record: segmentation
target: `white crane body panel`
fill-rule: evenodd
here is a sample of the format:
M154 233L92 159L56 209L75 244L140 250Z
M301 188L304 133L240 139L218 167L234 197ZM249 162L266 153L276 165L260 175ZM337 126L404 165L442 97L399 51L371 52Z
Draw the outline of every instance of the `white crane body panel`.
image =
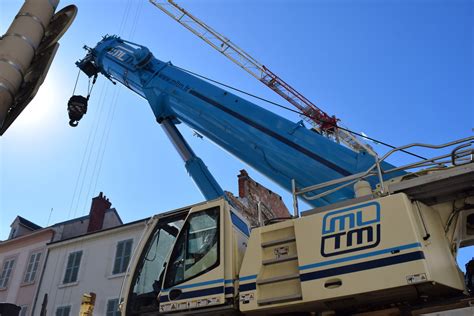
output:
M247 312L259 310L280 311L282 307L289 311L293 305L295 311L318 311L346 308L380 305L392 303L395 296L402 301L417 300L421 294L431 298L438 296L446 296L464 291L464 283L444 234L441 220L437 212L424 204L419 211L414 202L410 201L403 192L342 208L329 210L253 230L240 273L240 311ZM427 230L431 238L424 240Z

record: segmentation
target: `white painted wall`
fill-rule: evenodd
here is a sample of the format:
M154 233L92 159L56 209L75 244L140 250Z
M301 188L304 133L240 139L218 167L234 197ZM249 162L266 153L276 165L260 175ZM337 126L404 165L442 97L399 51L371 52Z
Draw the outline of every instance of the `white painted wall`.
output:
M71 305L71 315L78 315L82 296L85 293L93 292L97 294L94 315L105 315L107 303L109 299L119 298L123 278L125 274L112 275L112 271L114 262L117 242L132 238L134 250L145 227L145 220L134 224L124 225L104 231L99 231L91 234L52 244L48 246L48 256L45 268L38 292L35 306L34 315L39 315L44 294L48 292L48 302L47 306L48 315L54 315L56 308L62 306ZM83 251L77 282L66 285L62 284L69 253L79 250Z

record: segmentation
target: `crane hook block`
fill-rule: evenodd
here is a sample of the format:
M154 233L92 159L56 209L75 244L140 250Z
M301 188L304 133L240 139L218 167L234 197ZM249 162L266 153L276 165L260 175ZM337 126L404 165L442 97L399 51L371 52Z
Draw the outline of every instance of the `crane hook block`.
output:
M74 95L69 99L68 104L68 114L70 119L69 124L72 127L76 127L83 116L87 111L88 102L88 98L78 95Z

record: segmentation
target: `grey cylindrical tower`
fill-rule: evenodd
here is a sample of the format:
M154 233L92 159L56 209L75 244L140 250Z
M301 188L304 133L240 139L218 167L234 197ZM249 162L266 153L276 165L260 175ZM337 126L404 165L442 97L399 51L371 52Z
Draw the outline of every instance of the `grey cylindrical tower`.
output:
M45 30L49 23L60 0L26 0L22 7L7 31L0 40L0 127L2 126L9 109L12 105L16 94L22 83L26 70L29 68L38 47L45 33Z

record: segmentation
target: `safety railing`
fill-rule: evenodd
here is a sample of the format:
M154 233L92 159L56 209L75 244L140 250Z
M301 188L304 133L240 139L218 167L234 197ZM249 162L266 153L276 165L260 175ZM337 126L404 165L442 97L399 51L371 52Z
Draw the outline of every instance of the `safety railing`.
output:
M375 163L365 171L345 177L302 188L298 188L295 179L292 180L292 189L294 216L299 218L298 200L298 196L302 196L307 200L316 200L333 193L343 188L353 185L357 182L373 176L377 176L379 188L378 194L385 195L386 193L383 176L398 171L406 171L417 168L424 168L435 167L446 168L474 162L474 136L473 136L438 145L420 143L414 143L398 147L391 150L381 157L375 156ZM417 147L438 150L454 146L458 145L449 153L422 160L386 170L382 170L381 163L397 152L403 152L407 149ZM320 192L309 196L308 193L317 191Z

